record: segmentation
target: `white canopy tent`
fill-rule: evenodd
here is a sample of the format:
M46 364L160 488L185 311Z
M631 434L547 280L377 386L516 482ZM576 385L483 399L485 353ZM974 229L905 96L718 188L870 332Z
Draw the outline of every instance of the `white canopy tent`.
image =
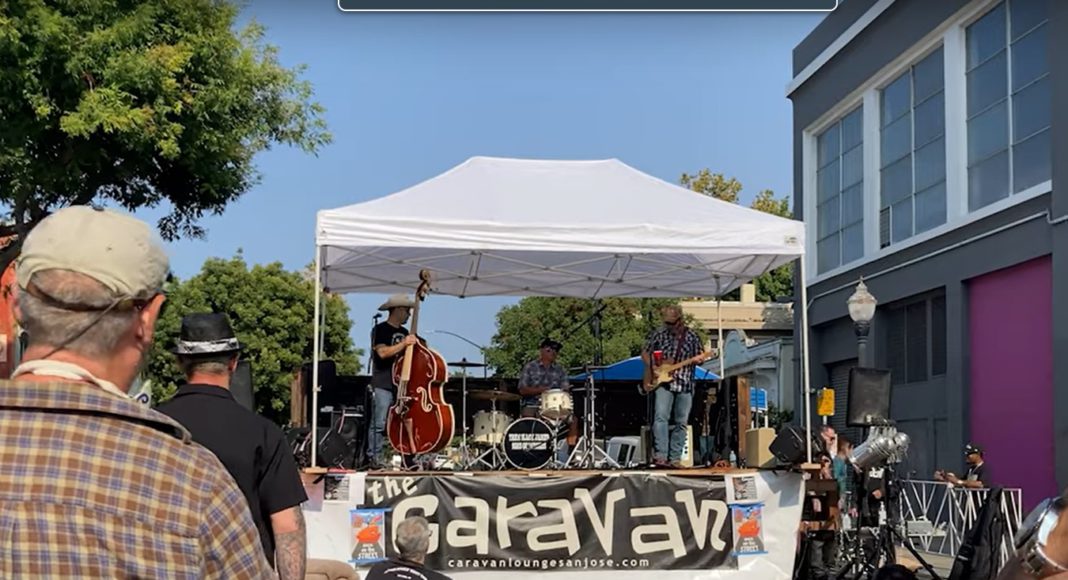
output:
M419 285L421 269L432 272L432 293L456 296L676 297L721 296L755 277L803 256L804 224L705 196L653 177L615 160L579 161L533 160L474 157L442 174L404 190L375 200L317 213L316 292L312 405L318 409L318 361L320 354L320 289L336 293L380 293L411 292ZM808 354L803 356L804 390L808 392ZM317 433L317 412L313 412L313 433ZM807 329L806 314L802 308L802 328ZM805 416L808 424L808 400L805 396ZM807 335L801 346L807 352Z

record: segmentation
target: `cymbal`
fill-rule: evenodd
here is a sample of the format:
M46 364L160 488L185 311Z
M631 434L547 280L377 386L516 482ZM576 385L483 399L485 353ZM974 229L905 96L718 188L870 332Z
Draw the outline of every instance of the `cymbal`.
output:
M455 362L448 362L447 365L451 367L473 368L478 367L476 368L486 367L487 365L482 363L466 361L466 360Z
M480 400L507 402L513 401L517 401L521 399L520 395L504 391L494 390L476 390L468 392L468 396L473 399Z

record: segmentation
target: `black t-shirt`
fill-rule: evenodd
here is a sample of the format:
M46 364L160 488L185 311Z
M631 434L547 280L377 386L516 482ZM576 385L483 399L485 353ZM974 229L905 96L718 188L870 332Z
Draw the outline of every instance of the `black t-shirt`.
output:
M374 565L365 576L365 580L450 580L450 577L411 562L396 560L388 560Z
M984 487L988 486L985 476L985 462L978 465L969 465L964 477L962 479L966 481L981 481Z
M188 384L180 387L173 399L159 406L157 410L173 418L189 430L194 441L213 452L231 475L246 498L269 562L274 563L274 540L269 515L302 504L307 498L293 454L280 428L265 418L245 408L237 403L228 389L209 385Z
M394 389L392 378L392 368L400 353L391 357L383 359L377 352L373 352L372 359L372 385L378 388L390 390ZM409 333L405 327L395 327L387 322L382 322L375 326L372 332L372 351L376 346L383 345L390 346L400 343Z

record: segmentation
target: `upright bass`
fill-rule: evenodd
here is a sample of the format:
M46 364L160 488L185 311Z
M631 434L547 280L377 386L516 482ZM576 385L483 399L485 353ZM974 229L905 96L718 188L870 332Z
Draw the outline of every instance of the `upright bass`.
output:
M443 384L447 379L447 363L439 353L417 341L405 349L393 366L393 381L397 388L397 396L387 415L386 431L391 445L403 455L412 455L433 453L445 447L451 440L454 434L454 414L452 406L444 401ZM430 290L430 273L424 269L420 274L420 284L416 292L412 318L411 333L417 337L420 307Z

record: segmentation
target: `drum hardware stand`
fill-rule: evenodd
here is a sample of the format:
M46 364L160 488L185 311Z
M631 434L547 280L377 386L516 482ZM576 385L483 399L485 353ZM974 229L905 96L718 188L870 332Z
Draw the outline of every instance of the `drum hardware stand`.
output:
M490 470L499 470L506 464L506 460L501 449L503 442L498 443L491 443L490 448L471 460L467 466L483 464ZM495 399L491 401L492 417L497 417L497 402ZM465 425L466 423L466 412L465 414ZM464 405L466 409L466 401Z
M587 395L584 399L583 420L582 431L570 456L567 461L566 465L574 465L579 468L594 469L599 465L606 464L610 467L619 469L620 465L603 449L596 444L596 413L595 409L596 395L592 368L587 367Z
M596 386L593 374L595 369L587 364L586 373L587 377L586 384L587 393L584 399L583 426L582 432L568 460L566 465L570 465L574 462L577 467L591 469L604 463L613 468L621 467L605 450L596 445ZM599 300L595 300L596 308L589 321L595 341L594 366L601 370L603 354L603 342L601 334L601 314L606 306Z
M468 433L467 392L467 372L466 367L461 367L462 375L462 425L460 450L457 467L461 469L468 469L476 460L472 458L467 441ZM467 362L466 358L462 358L463 363Z

